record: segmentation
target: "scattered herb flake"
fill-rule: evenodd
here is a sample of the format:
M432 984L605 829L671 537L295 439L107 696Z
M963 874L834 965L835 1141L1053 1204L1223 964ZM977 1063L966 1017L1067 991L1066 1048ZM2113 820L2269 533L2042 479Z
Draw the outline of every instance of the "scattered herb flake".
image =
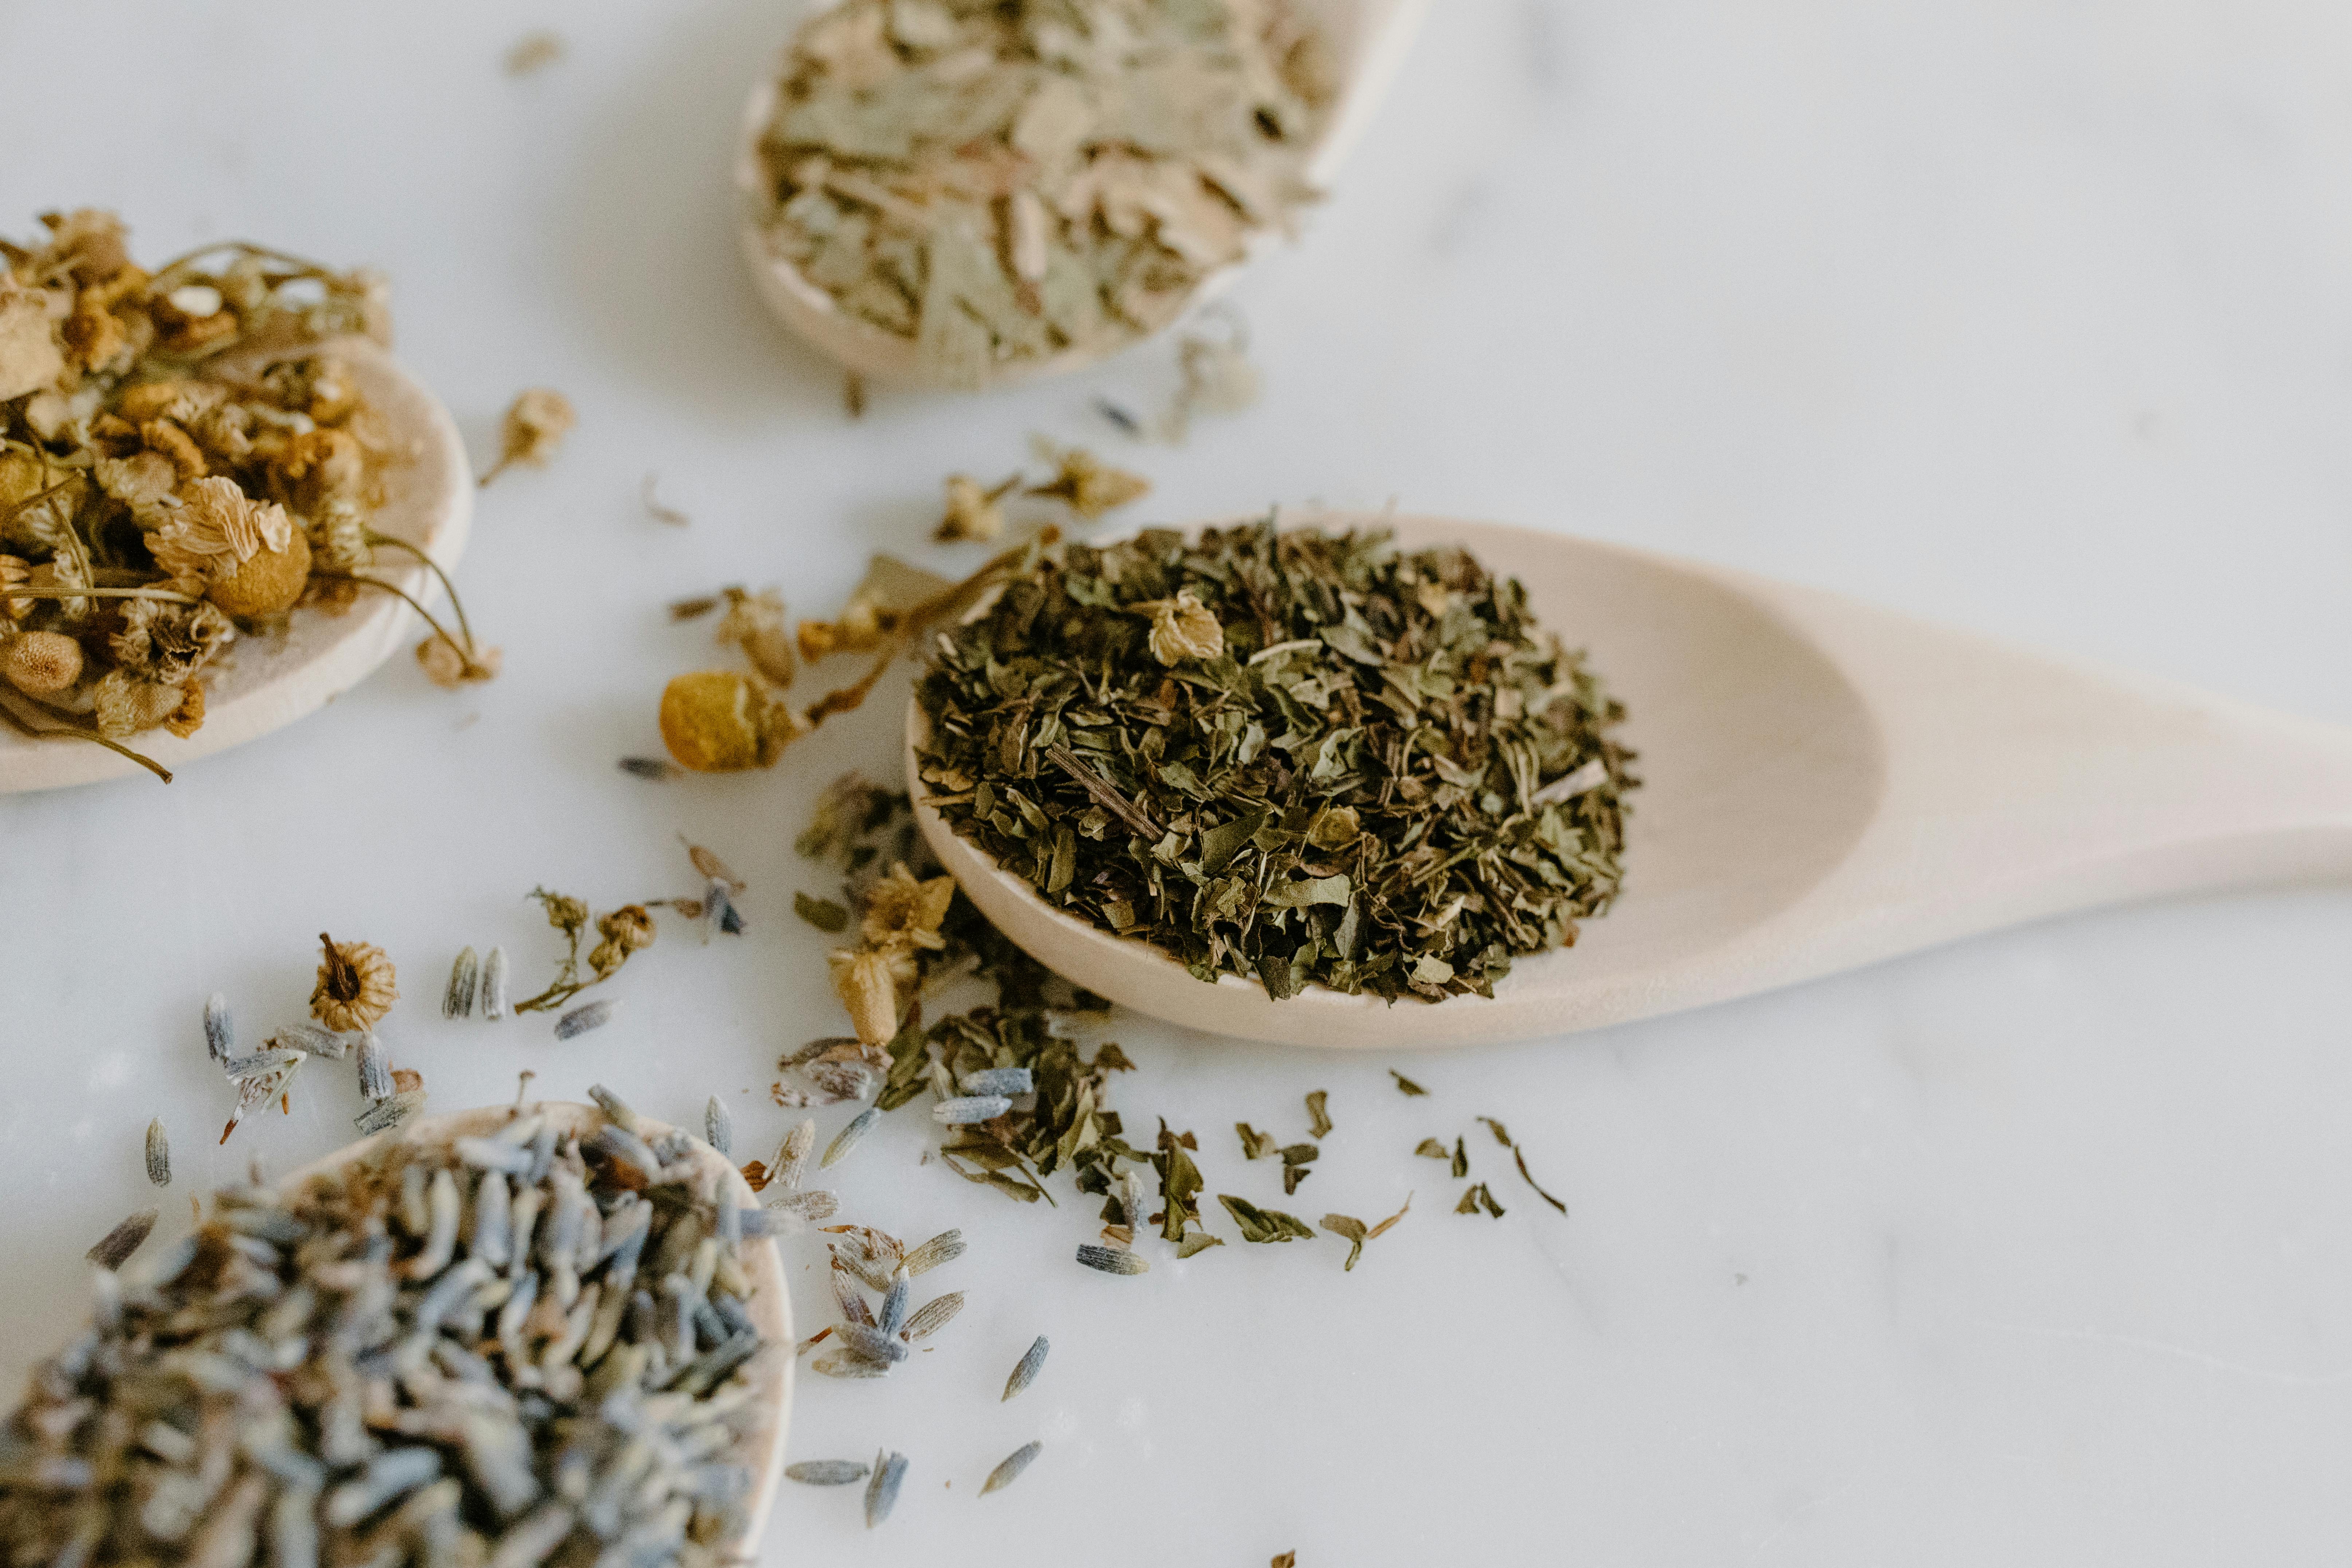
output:
M1219 1194L1218 1199L1240 1227L1244 1241L1255 1243L1278 1243L1298 1238L1313 1239L1314 1230L1295 1216L1280 1211L1263 1209L1246 1200L1229 1194Z

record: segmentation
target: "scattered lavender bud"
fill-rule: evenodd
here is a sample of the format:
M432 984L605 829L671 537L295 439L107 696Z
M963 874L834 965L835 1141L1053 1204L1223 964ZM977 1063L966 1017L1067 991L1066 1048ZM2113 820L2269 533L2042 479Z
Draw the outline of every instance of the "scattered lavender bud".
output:
M1001 1095L980 1095L947 1100L933 1105L932 1113L934 1121L946 1125L963 1125L985 1121L1005 1114L1011 1108L1010 1099Z
M612 999L599 999L581 1005L562 1015L556 1022L553 1028L554 1037L560 1041L568 1040L605 1025L612 1017L617 1004Z

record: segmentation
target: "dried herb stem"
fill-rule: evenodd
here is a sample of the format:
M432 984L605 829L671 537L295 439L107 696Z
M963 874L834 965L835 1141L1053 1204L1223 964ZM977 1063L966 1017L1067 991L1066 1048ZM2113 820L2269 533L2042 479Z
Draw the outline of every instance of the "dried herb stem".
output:
M91 728L67 721L54 728L37 727L14 711L6 701L0 700L0 717L18 732L34 739L76 739L96 743L147 769L165 784L173 783L173 773L157 762L112 740Z
M470 643L460 644L417 599L395 584L383 580L353 574L341 574L314 570L311 575L314 580L341 581L373 586L394 594L408 604L425 622L436 637L456 651L469 671L482 668L476 659Z
M201 602L198 598L171 590L142 587L86 587L70 586L55 588L0 587L0 598L62 600L86 598L150 599L178 604L194 605Z
M393 547L410 552L437 578L447 595L469 656L474 645L474 637L461 600L452 581L442 566L425 551L413 542L369 529L365 531L366 542L373 547Z
M850 686L831 691L806 709L803 719L811 729L834 713L853 710L861 704L902 650L941 616L965 608L988 590L1030 563L1036 552L1058 543L1061 534L1057 526L1046 523L1027 540L998 554L961 582L908 607L898 624L885 637L866 674Z
M1155 841L1163 837L1163 829L1146 813L1125 797L1114 785L1079 760L1066 745L1057 742L1043 748L1047 758L1076 780L1098 804L1139 833Z

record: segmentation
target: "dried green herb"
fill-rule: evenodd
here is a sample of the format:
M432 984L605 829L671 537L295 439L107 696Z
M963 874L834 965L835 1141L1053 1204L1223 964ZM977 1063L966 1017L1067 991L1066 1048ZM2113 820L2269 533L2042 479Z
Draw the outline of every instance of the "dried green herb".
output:
M1313 1239L1314 1230L1295 1216L1280 1211L1263 1209L1246 1200L1229 1194L1220 1194L1218 1199L1237 1224L1245 1241L1255 1243L1276 1243L1302 1238Z
M1340 1214L1327 1214L1321 1220L1321 1227L1351 1241L1351 1248L1342 1271L1352 1271L1367 1241L1379 1237L1393 1226L1409 1212L1412 1199L1410 1193L1404 1205L1397 1213L1369 1227L1360 1219Z
M803 920L820 931L833 934L843 932L849 924L849 913L845 905L831 900L815 898L797 890L794 895L794 911Z
M1310 1120L1311 1135L1319 1140L1333 1131L1333 1124L1329 1120L1326 1110L1327 1091L1318 1090L1307 1094L1305 1099Z
M1227 973L1256 978L1277 999L1312 984L1388 997L1489 994L1513 957L1571 942L1578 919L1604 910L1618 888L1629 753L1609 736L1623 714L1580 659L1534 626L1521 588L1456 549L1400 552L1384 532L1278 531L1270 521L1185 538L1156 529L1118 546L1055 545L976 617L937 637L918 695L932 728L919 765L933 804L950 825L1069 913L1174 952L1203 981Z
M1276 1156L1280 1152L1279 1145L1271 1134L1257 1131L1245 1122L1238 1122L1236 1128L1245 1158L1252 1160Z
M1423 1138L1413 1152L1419 1156L1437 1159L1443 1161L1451 1159L1451 1154L1442 1142L1434 1138Z
M1458 1214L1475 1214L1483 1207L1492 1217L1502 1218L1506 1211L1494 1197L1486 1184L1481 1182L1465 1190L1454 1211Z
M768 247L849 319L912 343L927 380L953 386L981 385L996 367L1071 351L1103 353L1170 322L1205 276L1242 257L1252 230L1283 226L1306 199L1305 158L1339 86L1312 6L1279 0L1231 7L1192 0L1008 0L988 5L914 0L847 0L807 22L782 64L773 116L761 135Z
M1283 1175L1286 1195L1294 1194L1299 1184L1310 1173L1306 1167L1318 1156L1320 1151L1315 1144L1303 1142L1287 1146L1279 1151L1283 1165Z
M1452 1175L1458 1179L1466 1176L1469 1167L1464 1141L1458 1137L1452 1154Z
M1494 1133L1498 1142L1510 1149L1518 1171L1530 1188L1564 1215L1569 1212L1566 1205L1541 1187L1529 1172L1523 1150L1509 1135L1503 1123L1493 1118L1481 1116L1476 1119L1486 1124Z
M1394 1069L1390 1069L1391 1074L1401 1092L1408 1097L1425 1096L1428 1091L1421 1086Z
M1162 1120L1152 1163L1160 1176L1162 1212L1157 1217L1164 1239L1181 1244L1186 1238L1187 1226L1201 1224L1197 1200L1205 1184L1196 1164L1190 1159L1185 1140L1189 1135L1172 1134Z

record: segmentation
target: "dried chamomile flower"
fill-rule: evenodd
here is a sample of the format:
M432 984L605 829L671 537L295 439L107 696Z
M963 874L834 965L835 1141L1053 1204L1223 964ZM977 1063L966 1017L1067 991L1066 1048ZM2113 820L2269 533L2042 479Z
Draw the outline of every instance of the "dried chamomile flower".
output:
M119 626L109 638L109 648L119 668L139 678L164 684L180 684L206 664L236 636L234 624L225 611L212 602L186 605L154 599L142 598L121 601Z
M577 419L572 403L561 393L550 388L530 388L520 395L507 410L502 422L502 451L498 462L483 474L478 483L485 486L514 462L542 468L551 459Z
M1169 600L1160 601L1150 606L1152 623L1148 640L1150 652L1160 664L1172 667L1186 659L1213 659L1223 652L1223 626L1213 613L1205 607L1189 588Z
M321 932L322 954L311 999L311 1016L338 1033L371 1030L387 1013L397 996L395 967L382 949L363 942L339 942Z
M190 480L178 490L178 505L147 542L157 565L168 574L171 585L191 594L206 594L215 584L228 586L233 600L285 600L279 608L289 607L293 598L283 596L284 579L293 568L296 531L286 510L275 502L255 501L231 478L207 477ZM294 583L296 598L309 573L307 540L299 557L300 575ZM257 560L266 563L255 578L246 581L244 569ZM274 611L245 611L224 603L231 614L267 614Z
M1086 521L1096 521L1110 511L1139 499L1150 492L1150 483L1139 475L1103 464L1091 453L1080 447L1068 447L1052 454L1058 469L1055 479L1024 492L1034 497L1061 500Z
M780 595L772 588L753 595L740 587L731 586L722 590L727 612L714 633L719 644L739 646L761 675L779 687L790 687L797 671L794 640L785 628L785 606Z
M31 569L28 563L13 555L0 553L0 629L21 622L31 606L31 601L9 595L7 590L25 586L29 580Z
M415 650L415 657L427 679L446 689L453 689L468 683L488 681L497 677L502 667L502 648L478 645L469 654L448 636L437 632L419 642Z
M66 690L79 679L85 661L81 647L76 638L56 631L27 631L13 636L0 645L0 676L21 691L37 696L47 696Z
M65 360L48 313L47 296L40 289L16 287L11 281L0 280L0 401L11 400L48 387L66 373Z
M188 689L202 690L193 683L165 684L142 679L121 668L112 668L101 675L91 689L91 720L100 735L122 737L175 719L189 705ZM195 698L195 721L201 723L202 698Z
M697 772L721 772L771 765L787 744L804 731L791 707L772 698L753 678L731 671L699 671L674 678L666 687L658 716L664 743L677 764Z
M856 952L837 951L827 955L834 986L848 1012L858 1040L868 1047L887 1044L898 1032L897 968L892 954L868 948Z
M1261 392L1261 377L1246 353L1247 335L1237 316L1232 316L1229 335L1222 340L1194 333L1185 334L1177 345L1181 384L1164 417L1163 427L1170 440L1182 441L1188 432L1191 419L1195 413L1223 415L1241 412L1256 403Z
M589 957L590 966L600 980L618 970L629 955L652 944L656 937L656 927L650 913L641 905L626 905L598 919L597 928L604 940L593 950Z
M939 931L955 894L955 879L947 874L919 880L902 861L869 891L859 933L866 946L887 952L918 947L937 951L946 945Z
M1017 474L992 489L983 489L974 479L959 473L947 479L944 514L932 537L939 542L992 541L1002 532L1004 521L1000 503L1003 498L1021 483Z

